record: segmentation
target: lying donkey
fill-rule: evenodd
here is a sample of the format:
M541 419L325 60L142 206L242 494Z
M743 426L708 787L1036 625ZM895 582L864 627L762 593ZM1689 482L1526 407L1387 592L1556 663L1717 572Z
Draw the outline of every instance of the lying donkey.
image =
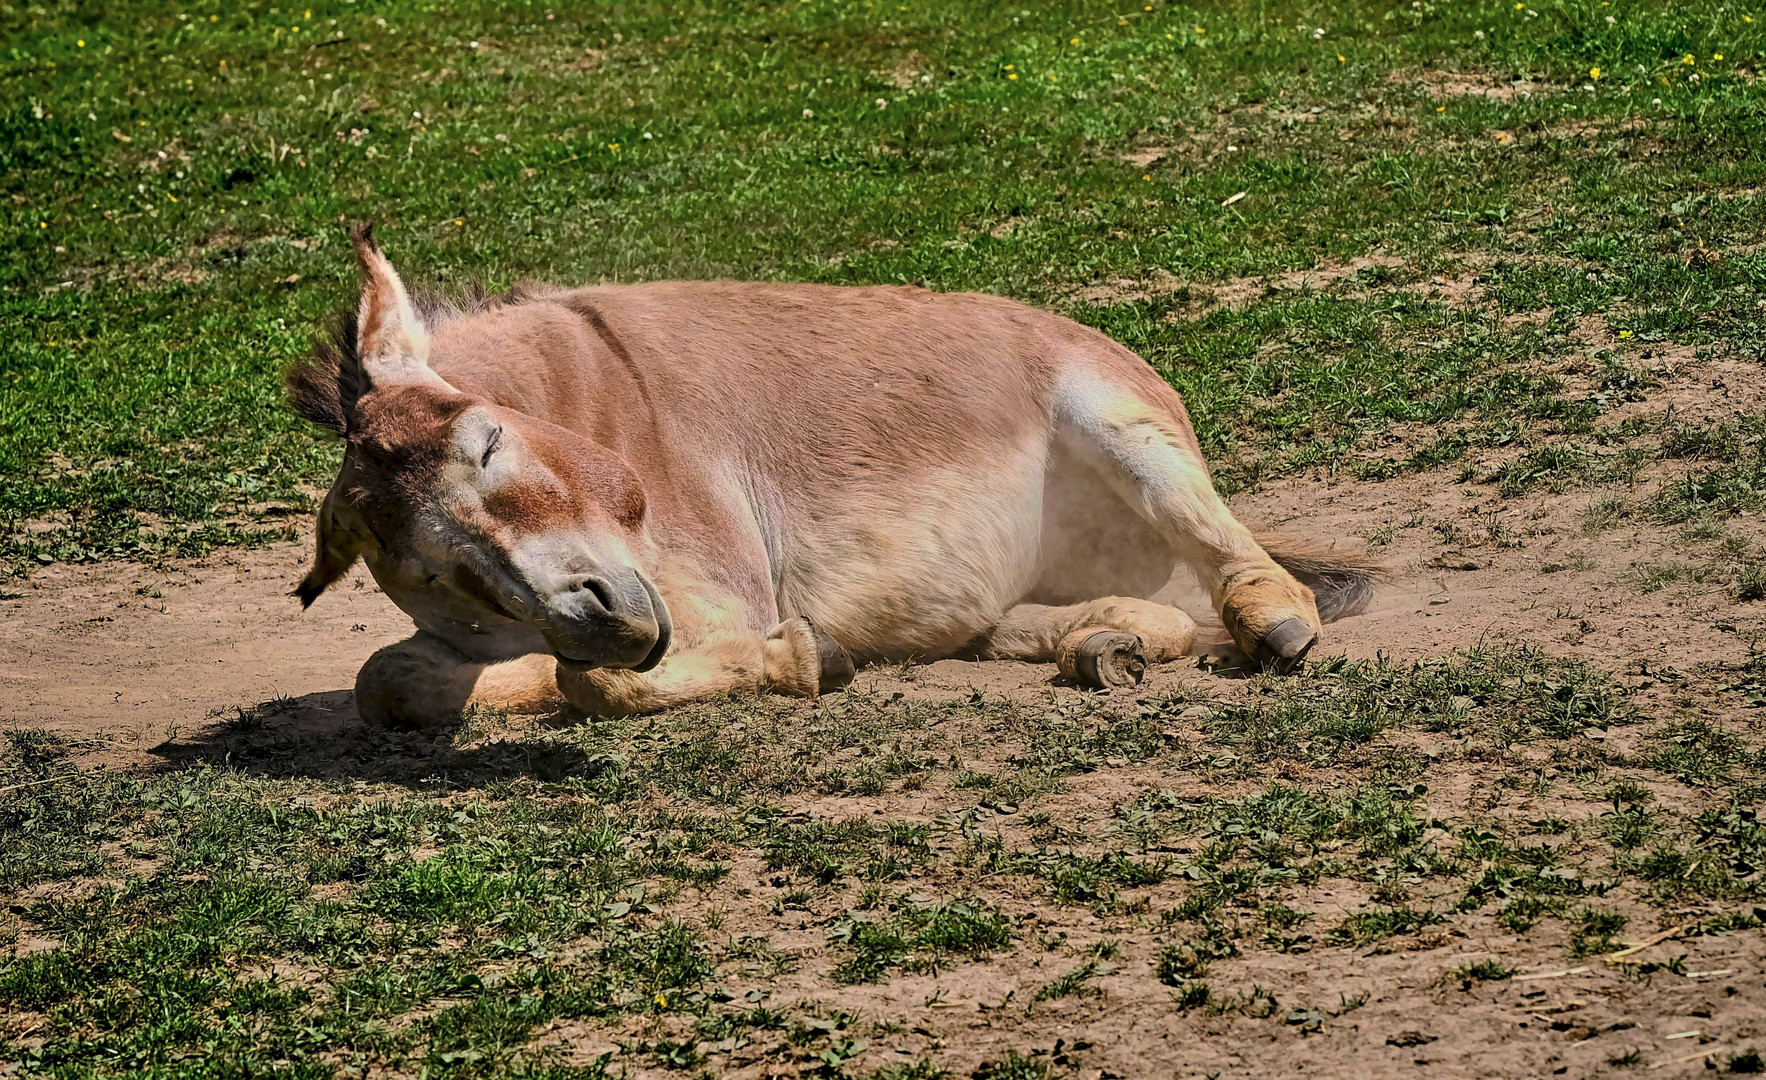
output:
M897 288L703 282L524 290L462 309L418 308L365 226L351 234L364 277L357 316L287 377L294 409L347 439L343 466L319 513L316 563L296 591L307 605L362 556L384 592L417 623L416 635L376 652L357 677L356 704L369 722L426 726L477 704L522 713L572 706L594 715L631 714L739 691L813 695L847 684L857 662L958 657L1052 661L1082 685L1138 682L1143 666L1193 653L1199 630L1186 612L1152 600L1183 562L1199 577L1231 639L1252 659L1286 672L1308 654L1324 621L1357 611L1369 597L1377 566L1318 545L1252 535L1217 497L1180 397L1135 355L1094 330L1008 299Z

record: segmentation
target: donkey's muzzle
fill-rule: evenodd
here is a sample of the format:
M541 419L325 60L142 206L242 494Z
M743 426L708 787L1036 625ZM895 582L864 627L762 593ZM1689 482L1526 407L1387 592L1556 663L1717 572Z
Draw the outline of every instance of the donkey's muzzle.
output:
M649 581L634 569L615 573L574 575L550 601L543 632L558 658L581 665L648 671L660 663L669 646L673 625L666 606Z

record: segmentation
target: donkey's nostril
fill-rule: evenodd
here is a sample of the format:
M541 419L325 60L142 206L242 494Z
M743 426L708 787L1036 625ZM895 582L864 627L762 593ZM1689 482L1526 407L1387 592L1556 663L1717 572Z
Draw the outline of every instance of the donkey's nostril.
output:
M573 592L587 591L591 593L595 601L603 612L611 613L613 609L613 599L611 591L605 583L596 578L584 577L572 581L568 589Z

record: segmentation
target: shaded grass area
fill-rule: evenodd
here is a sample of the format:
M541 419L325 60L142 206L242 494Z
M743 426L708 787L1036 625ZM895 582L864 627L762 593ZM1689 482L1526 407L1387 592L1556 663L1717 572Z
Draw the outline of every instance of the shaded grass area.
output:
M1712 724L1696 707L1649 721L1621 681L1526 649L1486 649L1414 664L1323 661L1306 681L1266 678L1135 699L1051 694L1045 701L846 693L809 706L776 698L707 705L636 720L518 731L483 716L444 737L291 728L276 704L184 747L161 771L137 776L73 768L77 748L44 733L10 732L0 770L1 889L12 899L0 931L20 948L0 966L0 1017L30 1075L78 1076L120 1067L145 1075L277 1069L324 1076L343 1065L452 1076L603 1073L617 1064L699 1065L736 1052L859 1076L883 1066L871 1043L902 1034L891 1015L855 1016L817 1003L817 991L981 964L1018 992L1018 1016L1093 996L1104 979L1144 976L1172 987L1171 1007L1320 1027L1348 1010L1283 1009L1267 991L1221 991L1237 957L1254 953L1431 947L1446 930L1477 924L1571 958L1613 951L1638 918L1704 912L1691 933L1757 933L1765 916L1766 827L1758 819L1766 757L1745 732ZM1103 818L1073 811L1072 794L1142 765L1170 784L1123 796ZM1366 897L1341 920L1315 919L1302 898L1325 887ZM548 1039L560 1023L619 1050L585 1063ZM1754 664L1710 675L1721 701L1759 692ZM1082 946L1049 929L1061 912L1096 921L1103 938ZM1128 971L1112 935L1152 933L1157 951ZM1488 798L1444 801L1431 785L1468 780ZM1501 981L1511 970L1487 962L1443 978Z
M1766 327L1756 303L1766 266L1756 247L1763 126L1752 87L1765 25L1724 4L1338 6L1154 4L1119 14L1068 2L1015 11L974 4L590 5L466 2L369 8L343 0L297 8L148 2L108 8L64 2L1 8L0 330L0 557L14 574L36 561L177 552L282 535L336 455L278 408L275 376L351 288L339 223L368 217L416 281L627 280L714 275L987 290L1059 307L1124 339L1185 392L1226 488L1346 456L1370 431L1463 420L1488 441L1575 430L1603 405L1562 389L1539 363L1573 350L1568 319L1600 313L1637 349L1661 341L1758 358ZM1407 262L1366 270L1340 295L1254 296L1194 320L1196 296L1230 278L1308 268L1378 252ZM1477 275L1489 302L1474 311L1405 291L1437 272ZM1410 468L1456 458L1456 436L1387 466ZM1558 318L1518 330L1502 318L1543 308Z

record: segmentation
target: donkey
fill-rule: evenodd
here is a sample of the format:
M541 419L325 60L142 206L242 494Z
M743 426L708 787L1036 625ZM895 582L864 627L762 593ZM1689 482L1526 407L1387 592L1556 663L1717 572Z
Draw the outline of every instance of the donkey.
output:
M286 376L292 408L346 440L341 471L319 508L316 561L295 592L307 606L362 557L382 590L415 621L416 634L375 653L357 675L356 705L369 723L424 727L480 706L520 713L574 709L600 716L635 714L742 691L812 696L845 686L858 664L953 657L1050 662L1082 686L1138 683L1145 666L1197 653L1206 645L1189 613L1156 599L1181 563L1194 573L1241 657L1288 673L1315 647L1323 622L1359 611L1370 597L1378 564L1319 544L1251 533L1217 497L1181 398L1138 357L1094 329L1008 299L905 288L691 281L578 288L529 287L463 307L415 302L365 225L351 231L363 279L357 311Z

